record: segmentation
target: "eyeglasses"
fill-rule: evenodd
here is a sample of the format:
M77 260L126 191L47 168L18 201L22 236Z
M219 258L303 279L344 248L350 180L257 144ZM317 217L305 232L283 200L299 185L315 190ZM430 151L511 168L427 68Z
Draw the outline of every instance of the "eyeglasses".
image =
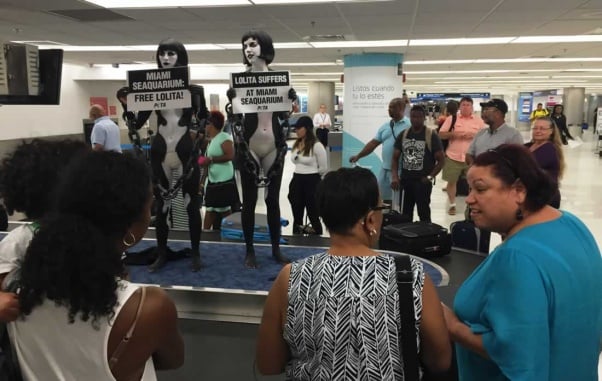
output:
M544 131L551 130L551 128L549 127L532 127L531 130L534 131Z
M380 211L390 209L390 205L386 204L381 204L383 205L377 206L370 208L371 211Z
M498 151L495 149L490 149L486 151L488 152L495 153L498 157L502 159L502 160L505 164L511 171L517 181L521 177L519 176L517 171L514 166L509 159L504 156Z

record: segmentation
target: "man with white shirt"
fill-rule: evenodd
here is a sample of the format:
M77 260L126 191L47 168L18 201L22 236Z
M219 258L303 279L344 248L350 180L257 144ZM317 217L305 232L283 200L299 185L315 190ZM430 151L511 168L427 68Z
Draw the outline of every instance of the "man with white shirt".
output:
M93 150L98 151L113 151L121 153L120 134L119 127L106 115L103 107L97 104L91 106L89 113L89 118L95 121L91 134L91 142Z
M326 111L326 104L321 104L319 108L319 112L314 115L313 119L313 123L316 132L316 136L321 143L326 147L328 146L328 137L329 129L331 126L331 122L330 115Z

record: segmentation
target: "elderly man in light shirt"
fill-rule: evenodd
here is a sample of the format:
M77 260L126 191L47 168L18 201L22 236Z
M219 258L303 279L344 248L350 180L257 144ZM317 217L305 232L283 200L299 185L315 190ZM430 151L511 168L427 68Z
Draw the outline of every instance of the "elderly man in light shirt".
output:
M95 121L91 134L91 142L93 150L98 151L113 151L121 153L120 134L119 128L106 114L106 112L102 106L96 104L91 106L89 113L89 118Z

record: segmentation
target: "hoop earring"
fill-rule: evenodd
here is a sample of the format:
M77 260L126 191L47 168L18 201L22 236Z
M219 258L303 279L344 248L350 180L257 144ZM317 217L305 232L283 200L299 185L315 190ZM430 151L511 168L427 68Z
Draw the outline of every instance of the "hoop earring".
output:
M516 218L519 222L520 221L524 219L524 216L522 211L519 207L516 212Z
M126 235L122 238L122 242L126 247L130 247L134 245L136 242L136 238L133 233L128 231ZM131 242L127 242L126 238L131 238ZM129 234L129 237L128 236Z

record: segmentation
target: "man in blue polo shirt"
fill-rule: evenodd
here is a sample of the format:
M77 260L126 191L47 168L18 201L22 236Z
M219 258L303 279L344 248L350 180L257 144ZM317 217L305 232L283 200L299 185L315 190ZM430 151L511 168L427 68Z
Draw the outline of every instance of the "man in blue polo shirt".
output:
M98 151L113 151L121 153L120 134L119 127L106 115L103 107L97 104L91 106L89 113L90 119L94 120L94 125L90 137L93 150Z
M394 98L389 102L388 110L391 120L383 124L378 130L374 138L367 143L358 154L350 157L348 162L355 163L361 158L370 154L381 144L383 145L382 150L382 165L378 177L379 190L382 198L385 203L390 203L392 197L391 180L392 182L391 171L391 163L393 155L395 140L403 131L410 127L410 123L408 119L404 117L404 111L406 104L402 98Z

